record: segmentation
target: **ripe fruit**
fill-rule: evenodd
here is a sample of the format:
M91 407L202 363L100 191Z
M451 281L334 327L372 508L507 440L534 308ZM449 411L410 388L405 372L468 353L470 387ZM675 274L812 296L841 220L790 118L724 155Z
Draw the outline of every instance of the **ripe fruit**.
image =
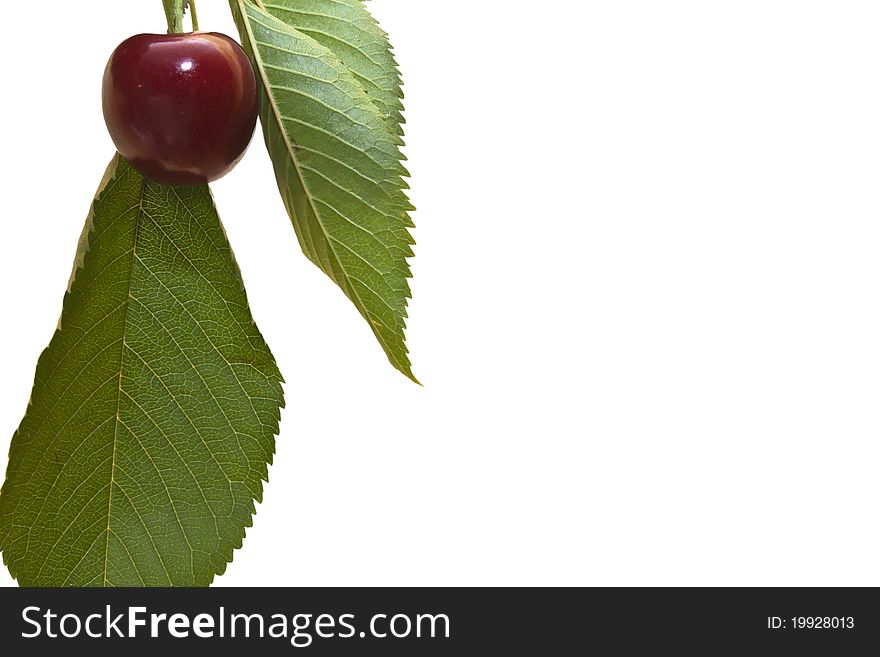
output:
M216 33L142 34L131 37L118 46L109 60L103 79L103 111L109 132L120 154L147 178L170 185L192 185L213 181L228 173L241 159L253 135L258 111L257 84L251 64L241 47L229 37Z

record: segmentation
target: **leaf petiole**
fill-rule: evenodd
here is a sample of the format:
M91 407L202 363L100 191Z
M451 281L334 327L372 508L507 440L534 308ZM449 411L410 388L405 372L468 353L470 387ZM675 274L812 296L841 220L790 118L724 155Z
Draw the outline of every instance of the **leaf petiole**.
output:
M183 17L188 7L191 13L192 31L199 31L198 17L195 4L195 0L163 0L163 4L168 27L168 32L173 35L184 32L183 23Z
M169 34L181 33L183 30L183 0L163 0L163 4L166 17Z

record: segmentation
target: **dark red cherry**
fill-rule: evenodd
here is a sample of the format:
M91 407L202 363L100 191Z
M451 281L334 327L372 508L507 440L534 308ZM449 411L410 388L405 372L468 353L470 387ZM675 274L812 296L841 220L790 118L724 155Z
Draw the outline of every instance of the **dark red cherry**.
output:
M175 186L199 184L216 180L230 171L242 157L253 135L258 111L257 84L251 64L241 47L229 37L215 32L164 35L144 34L133 36L118 46L109 60L103 79L103 111L109 132L120 154L136 169L149 179Z

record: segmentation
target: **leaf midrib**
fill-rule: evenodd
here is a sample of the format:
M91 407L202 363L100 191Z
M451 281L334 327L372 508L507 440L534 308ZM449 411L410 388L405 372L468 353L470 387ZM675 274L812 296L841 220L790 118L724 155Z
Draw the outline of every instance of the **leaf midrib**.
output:
M115 483L115 467L116 449L118 441L119 429L122 424L120 414L122 393L122 381L123 363L125 354L127 330L132 298L132 290L135 264L137 260L137 247L141 222L144 212L144 200L146 184L143 180L140 185L139 201L136 215L129 270L128 285L126 300L126 307L124 316L118 364L119 371L118 376L116 412L112 448L108 497L107 525L105 533L105 554L103 570L103 587L108 586L109 546L111 527L113 490ZM117 161L117 174L118 172L118 159Z

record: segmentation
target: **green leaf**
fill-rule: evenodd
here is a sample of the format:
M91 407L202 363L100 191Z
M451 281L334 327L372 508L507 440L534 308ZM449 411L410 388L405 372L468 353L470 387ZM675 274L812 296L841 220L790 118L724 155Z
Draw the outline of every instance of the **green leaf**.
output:
M376 108L382 115L389 130L398 135L403 135L403 125L402 83L398 65L394 57L388 37L360 0L263 0L263 5L267 12L304 34L310 36L333 52L359 82Z
M278 185L304 253L341 287L370 325L393 366L414 380L404 336L411 271L407 259L413 255L409 212L413 209L407 197L400 136L388 129L388 116L378 109L355 74L324 44L244 0L229 0L243 41L257 71L262 93L261 116L266 144L273 163Z
M30 406L12 442L6 481L0 493L0 549L12 575L24 586L77 586L206 585L224 571L250 523L272 459L283 397L280 373L250 314L242 281L207 186L175 189L146 181L117 155L107 172L86 226L57 332L39 361Z

